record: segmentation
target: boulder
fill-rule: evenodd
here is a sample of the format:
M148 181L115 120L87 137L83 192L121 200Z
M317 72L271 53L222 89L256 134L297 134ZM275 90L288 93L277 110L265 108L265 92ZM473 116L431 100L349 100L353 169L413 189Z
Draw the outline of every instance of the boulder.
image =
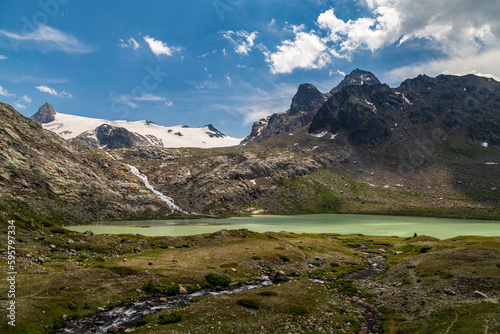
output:
M481 292L476 290L476 291L473 292L474 297L484 299L490 298L487 295Z

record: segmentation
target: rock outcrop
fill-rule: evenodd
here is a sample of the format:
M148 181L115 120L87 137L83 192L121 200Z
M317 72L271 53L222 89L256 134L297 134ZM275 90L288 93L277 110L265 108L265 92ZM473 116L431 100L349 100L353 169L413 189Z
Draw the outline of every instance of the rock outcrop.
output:
M161 140L150 137L149 140L143 136L137 134L122 127L116 127L106 124L104 124L91 131L87 131L72 139L70 141L78 142L82 142L90 146L97 148L115 149L122 148L126 148L138 146L151 146L151 142L155 139L160 144L157 146L162 146Z
M56 113L52 105L48 103L45 103L44 105L39 108L38 112L34 114L31 118L41 124L44 124L49 123L54 121Z
M310 84L302 84L293 98L290 109L283 113L276 113L258 121L253 124L251 134L241 143L245 145L258 142L275 135L286 132L293 132L303 127L311 122L317 111L327 99L328 96L320 92L317 88Z

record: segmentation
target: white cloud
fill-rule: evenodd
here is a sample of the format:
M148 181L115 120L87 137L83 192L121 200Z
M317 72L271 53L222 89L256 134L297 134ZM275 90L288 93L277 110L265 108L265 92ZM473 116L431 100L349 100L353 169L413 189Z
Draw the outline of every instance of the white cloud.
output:
M244 30L242 30L235 32L230 30L228 31L222 31L218 32L225 38L228 39L235 44L235 52L241 55L247 55L252 49L254 45L254 42L258 35L257 31L250 33Z
M222 52L225 57L227 54L227 52L225 48L224 49L223 47Z
M168 106L166 107L171 107L175 104L171 101L170 100L163 102Z
M144 39L148 44L151 50L156 56L165 55L169 56L173 56L174 53L178 52L182 49L181 48L175 47L170 47L165 43L159 40L157 40L148 36L145 36Z
M20 98L16 101L14 103L15 108L19 110L22 109L26 109L26 108L25 104L29 104L33 101L26 95L21 96L23 97L18 97Z
M0 95L8 97L14 97L17 95L13 94L10 94L6 89L1 86L0 87Z
M289 40L282 41L275 53L263 52L271 66L271 73L289 73L298 68L308 69L321 68L331 61L329 57L350 59L353 54L363 50L375 52L389 45L402 46L410 42L454 59L465 59L498 49L500 34L500 20L498 20L498 6L491 2L478 4L476 0L423 0L419 1L409 0L360 0L356 1L368 10L368 15L345 20L336 16L334 8L327 10L319 15L316 21L318 31L304 32L302 26L292 26L295 37L293 41Z
M437 60L398 68L394 69L386 74L386 81L393 83L400 82L408 78L416 77L420 74L425 74L431 76L435 76L441 74L450 74L457 75L474 74L482 76L494 78L495 80L500 81L500 64L497 59L500 59L500 50L492 50L479 55L460 58L461 57L453 57L441 60Z
M230 76L228 75L225 76L225 77L229 86L231 86L232 82L232 80Z
M32 102L31 98L30 98L26 95L22 95L24 96L20 97L20 100L26 102L26 103L30 103Z
M123 95L115 96L111 95L111 99L118 104L121 104L129 106L131 108L138 108L139 106L136 102L165 102L165 104L169 105L167 99L164 97L159 96L148 93L145 94L140 96Z
M205 53L205 54L197 56L200 58L204 58L211 54L213 54L217 53L217 50L214 50L210 51Z
M4 60L8 59L8 57L4 55L0 55L0 60Z
M423 39L431 41L433 48L449 55L472 55L498 45L498 37L500 33L500 23L498 19L498 9L484 4L479 6L475 0L423 0L419 1L409 0L364 0L372 15L351 20L345 21L336 16L333 9L327 10L318 17L317 23L320 28L328 31L329 42L333 43L332 48L340 55L346 55L362 49L374 51L396 42L400 45L409 41Z
M401 22L399 14L396 9L386 6L378 6L373 12L375 18L363 17L345 22L337 18L333 9L331 9L323 13L318 17L317 22L321 29L328 30L329 34L328 40L338 45L335 49L340 55L344 52L349 53L362 48L374 51L388 44L393 43L399 39Z
M139 43L132 37L131 37L126 41L125 41L122 39L120 39L120 43L119 46L123 48L131 48L135 50L139 49L141 47Z
M72 98L72 95L66 92L58 92L53 88L51 88L45 85L41 85L34 88L38 89L41 93L42 92L59 97L67 97Z
M164 97L162 97L148 93L138 97L132 97L133 100L140 101L146 101L153 102L160 101L164 101L167 99Z
M47 50L54 50L72 53L87 53L91 51L90 48L79 41L73 36L54 28L42 24L37 27L35 31L27 33L16 33L0 30L0 35L3 35L18 43L13 46L18 47L23 41L32 42L37 46L44 51Z
M26 109L26 106L17 101L15 102L14 103L14 107L18 110L22 109Z
M289 40L282 41L281 45L277 47L277 51L273 53L264 51L266 57L266 61L270 64L272 73L291 73L295 68L312 69L324 68L331 60L330 56L325 52L327 49L325 42L312 31L308 33L302 31L303 27L292 26L296 37L293 41Z

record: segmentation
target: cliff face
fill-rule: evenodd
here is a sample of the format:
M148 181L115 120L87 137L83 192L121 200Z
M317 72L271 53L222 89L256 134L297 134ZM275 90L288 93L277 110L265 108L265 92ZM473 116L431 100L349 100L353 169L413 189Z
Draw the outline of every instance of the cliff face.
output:
M54 219L61 222L69 223L155 214L169 211L168 207L155 196L135 177L131 175L127 166L112 159L103 152L81 144L72 144L53 133L44 129L35 121L24 117L7 104L0 104L0 202L14 210L26 210L33 214Z

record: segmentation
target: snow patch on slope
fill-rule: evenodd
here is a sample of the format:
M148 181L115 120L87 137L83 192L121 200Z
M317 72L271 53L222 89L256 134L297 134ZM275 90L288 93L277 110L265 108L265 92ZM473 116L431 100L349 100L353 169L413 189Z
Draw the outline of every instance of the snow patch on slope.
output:
M339 134L333 134L327 131L325 131L318 133L314 134L310 134L313 136L319 138L329 139L333 140Z

